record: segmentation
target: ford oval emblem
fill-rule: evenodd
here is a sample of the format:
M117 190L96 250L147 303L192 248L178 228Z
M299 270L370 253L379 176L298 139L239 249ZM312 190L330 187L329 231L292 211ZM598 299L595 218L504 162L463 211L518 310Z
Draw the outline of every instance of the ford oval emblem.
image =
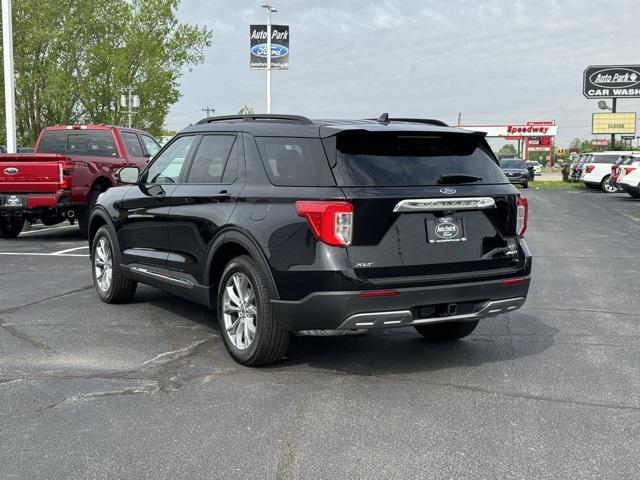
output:
M449 195L454 194L458 191L454 188L448 187L443 187L445 188L441 188L440 191L442 194L446 194Z
M14 167L8 167L4 169L4 173L8 175L14 175L18 173L18 169Z
M271 44L271 58L278 58L286 56L289 52L288 48L283 45L277 44ZM251 50L252 55L263 58L267 58L268 44L264 43L263 44L259 44L252 47Z

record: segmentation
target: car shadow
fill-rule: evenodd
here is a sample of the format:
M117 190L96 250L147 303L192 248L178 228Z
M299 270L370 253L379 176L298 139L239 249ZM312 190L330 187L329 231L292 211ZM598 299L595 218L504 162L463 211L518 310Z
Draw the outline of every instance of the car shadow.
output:
M450 368L477 366L490 363L507 361L539 354L554 345L557 329L548 325L536 316L518 312L481 321L476 331L468 337L457 341L446 343L431 342L420 335L412 328L404 328L370 331L363 334L335 336L293 336L286 357L276 364L266 366L264 370L286 371L294 369L323 370L353 375L382 375L432 371ZM145 288L145 294L136 295L135 303L146 302L163 309L182 320L200 325L220 336L218 321L214 313L208 308L173 295ZM221 337L213 346L219 352L225 351ZM528 333L511 333L523 331ZM213 356L219 357L214 351Z
M538 318L530 315L511 314L493 319L482 320L475 333L461 340L445 343L431 342L420 335L412 328L407 328L373 331L363 335L332 337L297 337L293 339L286 360L271 367L283 369L303 364L313 368L329 370L354 375L382 375L432 371L449 368L478 366L483 364L507 361L539 354L554 345L554 336L558 333L557 329L546 324ZM508 333L513 322L526 324L527 336ZM482 322L491 322L486 329Z

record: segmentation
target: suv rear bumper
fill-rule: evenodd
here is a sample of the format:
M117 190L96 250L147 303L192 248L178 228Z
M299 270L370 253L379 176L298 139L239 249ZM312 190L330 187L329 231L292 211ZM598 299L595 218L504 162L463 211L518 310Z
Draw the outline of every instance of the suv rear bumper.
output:
M289 331L314 330L341 330L367 328L388 328L448 321L475 320L515 310L523 305L529 289L530 277L526 276L518 283L512 283L507 279L479 282L399 289L394 289L394 296L361 297L359 292L320 292L311 294L297 301L272 300L273 312L278 320Z

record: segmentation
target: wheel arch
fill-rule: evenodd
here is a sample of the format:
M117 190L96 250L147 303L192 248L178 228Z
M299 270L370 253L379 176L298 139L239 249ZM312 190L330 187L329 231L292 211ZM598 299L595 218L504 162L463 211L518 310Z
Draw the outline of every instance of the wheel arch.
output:
M218 285L224 269L230 260L238 256L247 255L253 259L265 276L266 281L270 296L274 299L279 299L277 287L267 260L257 243L245 233L239 230L233 229L229 229L219 235L213 244L207 256L204 282L209 288L209 303L212 308L216 305Z
M115 232L110 222L108 214L99 207L94 209L90 218L89 225L88 234L88 238L89 248L91 248L97 231L101 227L105 225L115 234Z

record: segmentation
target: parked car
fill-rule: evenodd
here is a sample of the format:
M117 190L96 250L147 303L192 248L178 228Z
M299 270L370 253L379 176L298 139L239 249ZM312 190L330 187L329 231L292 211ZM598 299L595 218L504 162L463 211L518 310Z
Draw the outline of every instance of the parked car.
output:
M591 160L584 167L584 172L581 177L581 181L587 186L593 188L598 188L607 193L614 193L618 191L618 188L610 183L611 177L611 168L620 157L630 154L632 152L598 152L591 155Z
M91 216L89 235L94 283L98 296L107 303L127 302L135 293L137 282L149 284L216 309L222 338L230 356L244 365L262 365L278 361L286 352L291 332L326 330L341 331L410 326L434 341L451 341L471 334L481 318L515 310L524 304L530 283L531 256L523 237L527 224L527 202L506 179L483 134L452 128L436 120L393 120L385 114L376 121L313 121L301 116L271 115L212 117L185 129L169 142L140 174L137 166L120 169L118 177L132 185L113 188L100 196Z
M534 167L534 175L536 176L540 176L542 172L542 167L538 161L533 161Z
M13 238L18 236L26 220L32 222L39 218L45 225L53 225L68 219L73 222L77 219L82 233L87 235L89 214L99 194L116 184L115 171L125 166L144 167L148 161L160 148L153 136L143 131L121 127L99 125L46 127L41 133L35 147L35 154L0 154L0 237Z
M621 155L611 167L611 175L609 183L614 187L619 188L618 181L619 177L624 174L624 166L629 164L633 161L633 157L630 155Z
M617 186L635 198L640 198L640 154L632 154L626 158L622 165L620 165L617 180Z
M569 181L578 181L579 179L578 175L577 170L578 165L583 155L576 155L571 164L569 168Z
M528 188L528 183L530 179L530 172L524 160L517 158L505 158L500 160L500 166L505 175L511 183L519 184L524 188Z
M539 163L535 161L526 161L526 165L529 172L529 181L533 181L536 175L541 175L541 167Z

